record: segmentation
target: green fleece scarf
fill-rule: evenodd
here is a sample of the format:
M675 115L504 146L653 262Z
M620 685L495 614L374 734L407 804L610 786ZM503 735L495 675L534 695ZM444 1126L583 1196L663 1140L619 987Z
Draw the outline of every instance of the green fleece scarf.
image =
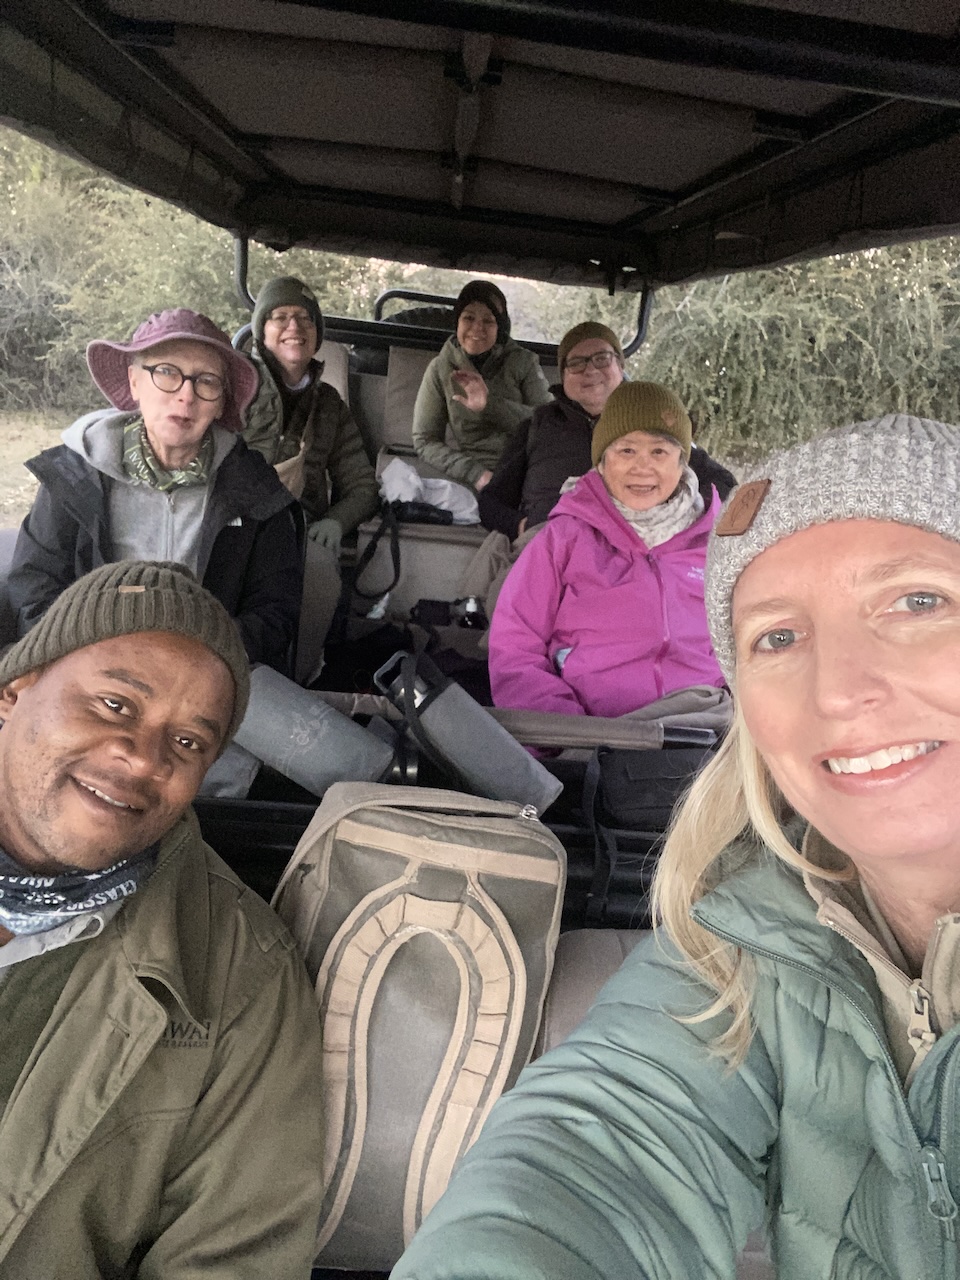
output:
M197 455L185 468L170 470L164 468L151 447L142 417L138 416L123 427L123 453L122 462L124 474L135 483L144 484L163 493L176 487L207 484L214 450L213 440L209 431L204 437Z

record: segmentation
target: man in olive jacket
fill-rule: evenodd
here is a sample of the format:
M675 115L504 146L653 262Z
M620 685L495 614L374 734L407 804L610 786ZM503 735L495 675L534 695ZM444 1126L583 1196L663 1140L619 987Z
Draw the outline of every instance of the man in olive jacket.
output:
M204 845L189 805L206 770L231 738L245 710L249 687L248 663L236 628L223 607L178 565L129 561L105 565L67 588L35 627L0 659L0 1275L3 1280L84 1280L262 1276L308 1280L321 1198L320 1038L317 1013L306 974L279 919Z

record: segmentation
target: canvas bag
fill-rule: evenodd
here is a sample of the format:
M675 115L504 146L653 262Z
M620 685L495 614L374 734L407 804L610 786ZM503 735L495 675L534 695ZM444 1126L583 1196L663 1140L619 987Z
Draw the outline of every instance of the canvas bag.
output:
M272 903L296 939L315 987L324 1037L322 1072L327 1125L323 1161L326 1192L318 1234L319 1266L388 1272L448 1183L454 1164L471 1144L498 1096L513 1083L532 1053L558 938L566 868L565 851L551 832L519 806L436 789L339 782L329 789L282 877Z
M273 465L280 481L297 501L301 500L306 480L305 470L306 456L313 439L313 422L311 413L306 425L297 453L290 458Z

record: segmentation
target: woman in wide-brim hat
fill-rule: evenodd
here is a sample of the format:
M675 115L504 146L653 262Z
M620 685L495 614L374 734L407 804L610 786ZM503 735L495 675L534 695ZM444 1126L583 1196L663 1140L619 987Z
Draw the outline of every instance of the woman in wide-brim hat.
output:
M760 464L731 498L710 540L706 601L716 653L738 702L735 728L694 786L670 834L658 875L661 937L642 941L573 1035L527 1071L495 1110L394 1279L563 1276L566 1280L735 1276L735 1255L750 1230L768 1223L778 1280L916 1280L958 1275L960 1178L960 428L899 414L825 434Z
M86 414L63 433L63 444L38 455L26 464L40 482L39 492L21 528L8 583L21 635L33 625L69 583L100 564L123 559L159 559L186 564L235 618L250 659L286 670L299 611L302 573L293 500L270 467L239 438L245 411L257 390L257 374L248 360L233 349L226 335L207 317L183 308L150 315L127 342L96 340L86 350L91 377L113 407Z
M510 321L505 294L491 281L473 280L463 287L454 307L456 330L426 370L415 402L412 433L417 454L448 477L482 491L510 439L535 408L552 400L550 390L537 357L510 337Z

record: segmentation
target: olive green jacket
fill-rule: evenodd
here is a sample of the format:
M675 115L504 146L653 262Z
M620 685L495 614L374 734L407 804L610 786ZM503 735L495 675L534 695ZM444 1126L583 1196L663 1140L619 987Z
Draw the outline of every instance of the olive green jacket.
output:
M317 1012L305 971L280 920L202 841L196 819L190 811L162 842L158 868L145 887L110 920L99 937L80 944L65 987L0 1117L0 1277L4 1280L200 1280L308 1279L321 1200L320 1037Z
M308 424L312 430L312 440L305 459L305 486L301 501L311 522L327 516L336 520L347 534L379 509L379 495L375 472L367 456L359 430L348 408L336 390L315 376L312 387L303 395L309 399L284 430L284 407L280 391L267 364L256 353L251 357L261 377L258 393L247 412L243 436L249 446L262 454L271 466L296 456Z
M681 1024L671 1014L701 1012L712 998L665 940L647 939L637 946L573 1035L524 1071L516 1087L501 1100L393 1275L393 1280L621 1280L734 1279L737 1253L750 1231L769 1221L778 1280L955 1280L960 1274L960 1023L945 1032L919 1064L905 1093L891 1052L876 978L869 962L851 942L823 924L799 874L769 854L739 848L742 864L694 907L694 915L709 931L747 951L755 968L755 1038L744 1064L732 1074L709 1048L726 1019Z
M492 470L521 422L530 417L533 409L553 399L536 355L511 339L494 347L484 363L482 373L488 389L488 404L482 412L474 412L452 397L461 391L450 375L457 370L477 370L452 336L427 368L414 407L413 442L419 456L455 481L473 484L485 470ZM448 427L452 443L447 443Z

